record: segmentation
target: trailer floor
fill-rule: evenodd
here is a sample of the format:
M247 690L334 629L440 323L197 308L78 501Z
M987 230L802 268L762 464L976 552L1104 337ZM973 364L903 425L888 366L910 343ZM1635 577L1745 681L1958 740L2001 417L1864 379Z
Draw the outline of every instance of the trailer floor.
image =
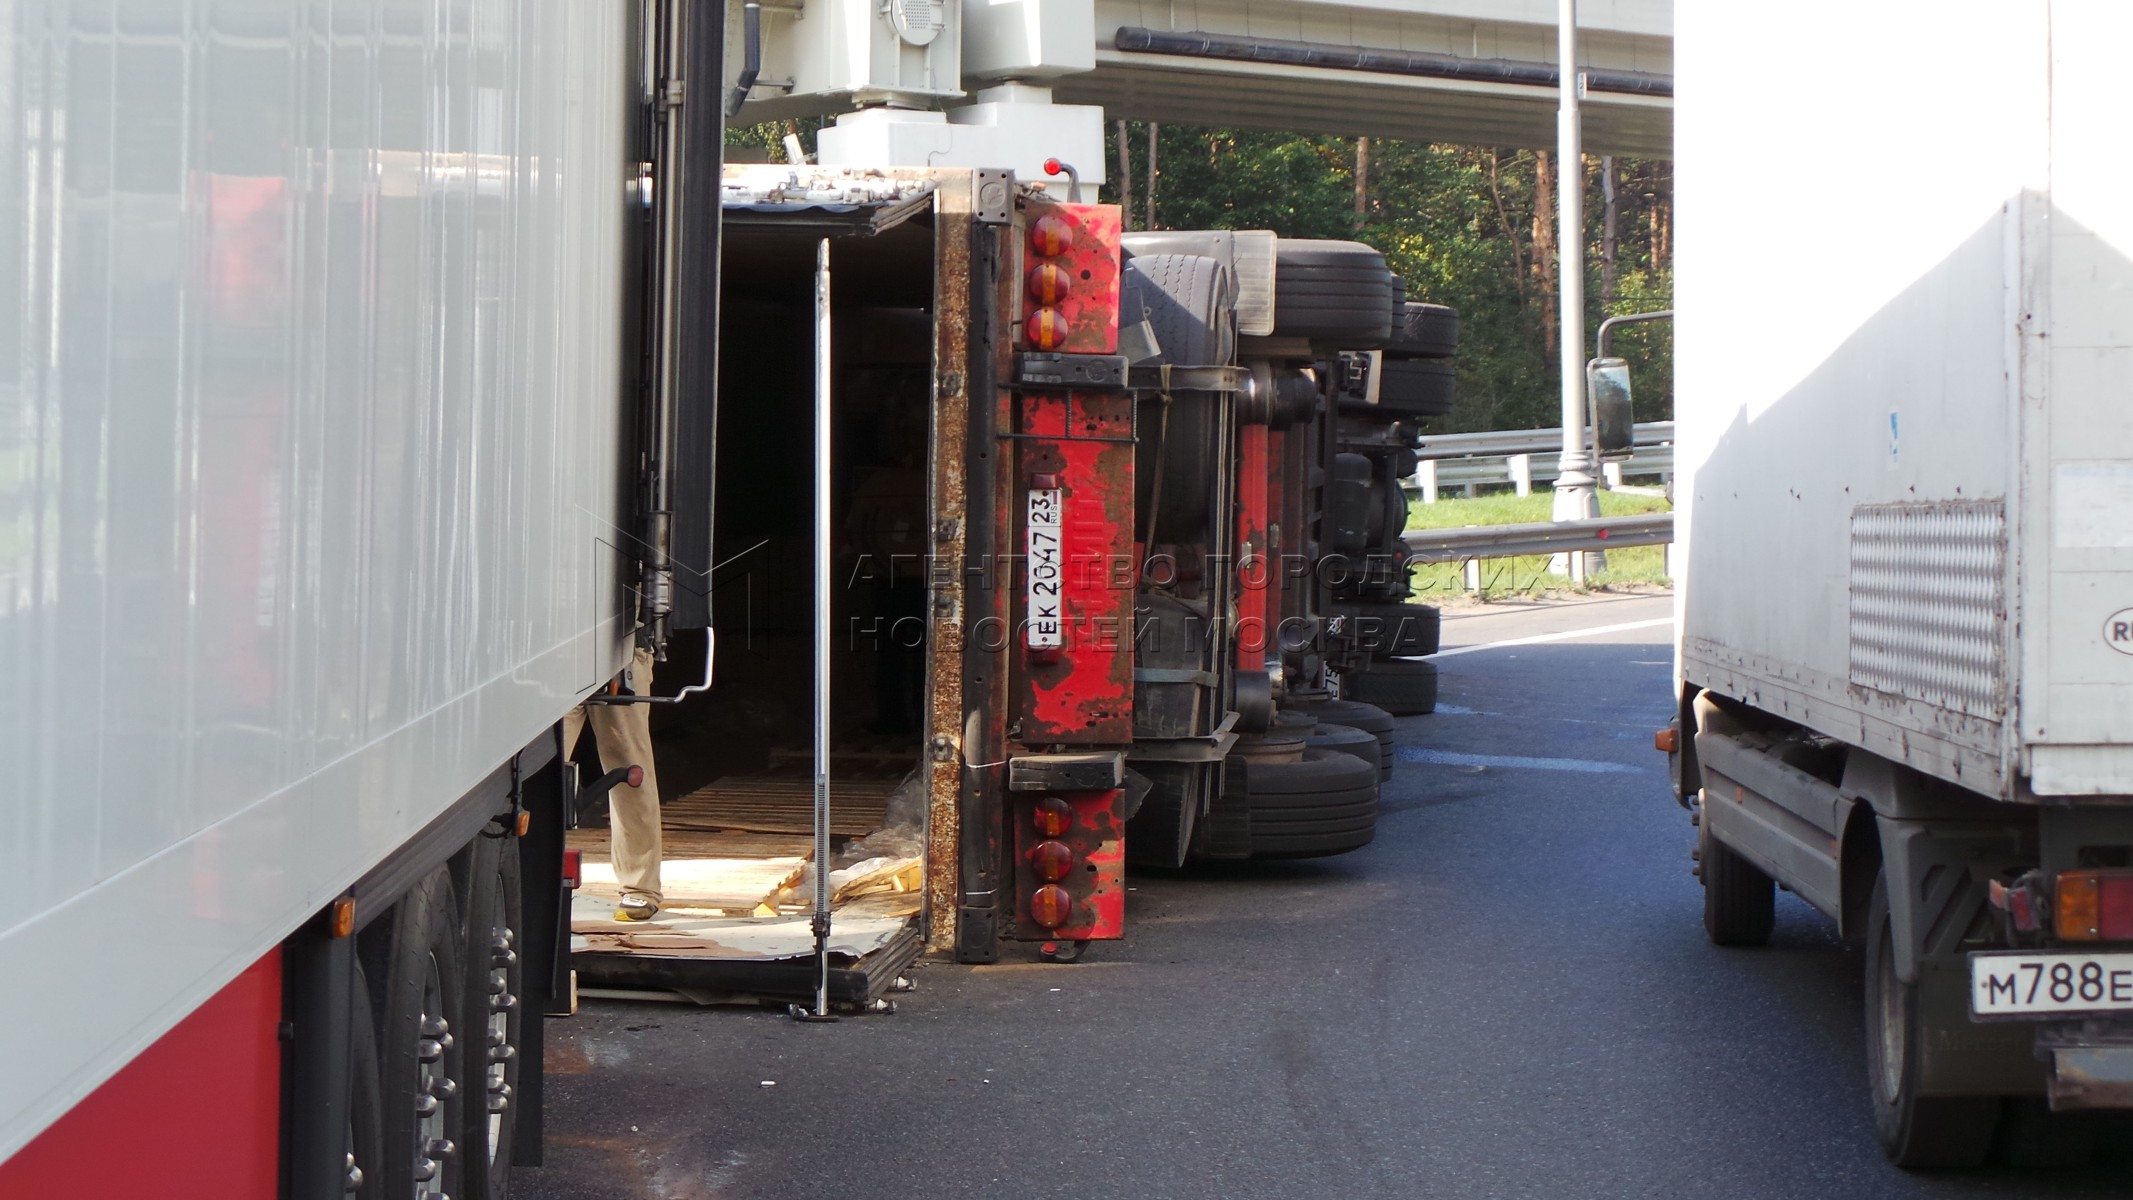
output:
M572 898L572 963L583 986L599 990L654 989L700 1001L812 999L816 981L811 895L812 770L776 761L767 773L722 779L663 806L662 910L650 921L621 923L611 915L620 894L609 858L610 834L604 829L576 829L567 841L582 857L582 885ZM919 953L914 927L923 860L893 845L877 855L866 836L878 834L886 818L886 798L897 781L885 771L854 771L844 763L844 777L832 783L832 863L863 855L863 861L832 873L831 999L846 1004L875 999Z

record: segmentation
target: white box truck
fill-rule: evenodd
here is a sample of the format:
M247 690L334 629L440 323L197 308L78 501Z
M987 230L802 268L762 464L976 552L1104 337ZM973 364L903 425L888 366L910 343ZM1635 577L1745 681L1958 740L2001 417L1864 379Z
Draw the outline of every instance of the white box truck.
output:
M2133 8L2100 0L1964 5L1809 1L1772 16L1720 5L1684 6L1679 19L1678 502L1678 730L1669 732L1678 798L1696 814L1707 931L1719 945L1759 945L1771 934L1775 885L1822 911L1865 949L1866 1045L1874 1117L1886 1152L1904 1166L1963 1165L1984 1157L2001 1119L2065 1127L2064 1110L2133 1108L2133 329L2133 158L2123 150L2123 47L2133 43Z

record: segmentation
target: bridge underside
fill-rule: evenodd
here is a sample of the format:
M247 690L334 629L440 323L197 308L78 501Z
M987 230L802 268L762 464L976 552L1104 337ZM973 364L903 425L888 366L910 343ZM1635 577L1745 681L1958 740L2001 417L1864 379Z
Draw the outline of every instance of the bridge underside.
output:
M1060 102L1102 105L1108 118L1507 147L1553 148L1557 99L1553 89L1317 69L1099 51L1097 71L1057 80L1054 93ZM1583 136L1585 153L1671 157L1673 108L1668 98L1591 94L1583 102Z
M1110 118L1545 149L1555 145L1556 0L1095 0L1096 71L1054 81L1061 102L1102 105ZM1585 98L1583 132L1586 153L1671 156L1672 0L1580 0L1578 68L1638 84L1636 96L1598 81ZM1301 64L1373 57L1380 73ZM1191 54L1148 52L1151 39L1203 43ZM1413 65L1387 69L1386 59L1428 59L1417 74Z

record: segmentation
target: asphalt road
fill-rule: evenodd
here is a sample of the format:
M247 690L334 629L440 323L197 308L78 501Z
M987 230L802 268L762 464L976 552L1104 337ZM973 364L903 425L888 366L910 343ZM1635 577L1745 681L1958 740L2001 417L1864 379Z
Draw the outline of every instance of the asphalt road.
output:
M1006 1197L2083 1197L2133 1194L2133 1160L2072 1172L1911 1176L1882 1162L1865 1114L1859 962L1822 918L1785 895L1772 947L1728 952L1705 943L1686 818L1670 799L1650 734L1669 715L1670 598L1634 597L1568 605L1488 608L1446 620L1442 712L1402 721L1402 753L1374 845L1340 859L1135 878L1126 941L1098 946L1078 965L927 966L898 1014L809 1027L766 1012L598 1002L557 1027L548 1166L519 1175L523 1198ZM1595 635L1469 650L1484 644L1608 626Z

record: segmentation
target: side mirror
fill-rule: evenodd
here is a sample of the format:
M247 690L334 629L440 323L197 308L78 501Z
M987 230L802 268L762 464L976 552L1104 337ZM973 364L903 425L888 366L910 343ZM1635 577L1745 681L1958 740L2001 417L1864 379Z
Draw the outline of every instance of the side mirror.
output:
M1634 423L1630 374L1627 362L1619 358L1597 358L1589 361L1587 368L1588 394L1592 408L1598 454L1603 459L1629 458L1634 452Z

